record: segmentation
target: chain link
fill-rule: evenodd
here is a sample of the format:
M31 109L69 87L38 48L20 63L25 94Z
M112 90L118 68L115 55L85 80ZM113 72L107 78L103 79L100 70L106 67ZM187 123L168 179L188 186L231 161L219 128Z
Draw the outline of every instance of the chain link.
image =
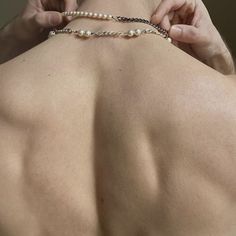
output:
M118 17L113 17L113 19L119 22L126 23L135 23L133 22L139 23L143 23L149 25L153 27L157 30L166 38L170 37L169 36L168 32L164 29L158 25L154 24L149 21L145 19L139 18L131 18L127 17L117 16Z

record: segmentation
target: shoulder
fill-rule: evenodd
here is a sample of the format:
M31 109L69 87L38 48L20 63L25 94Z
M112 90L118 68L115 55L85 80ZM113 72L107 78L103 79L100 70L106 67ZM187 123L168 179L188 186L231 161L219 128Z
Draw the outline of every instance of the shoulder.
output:
M36 96L37 92L36 89L37 83L35 83L37 78L37 69L32 69L35 67L27 61L27 57L23 55L16 58L0 66L0 112L10 119L18 121L25 120L29 120L35 110L36 100Z

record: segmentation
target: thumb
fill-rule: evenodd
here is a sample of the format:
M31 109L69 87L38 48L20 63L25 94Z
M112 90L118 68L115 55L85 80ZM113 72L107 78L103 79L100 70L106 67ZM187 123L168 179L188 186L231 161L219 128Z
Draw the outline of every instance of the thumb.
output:
M170 30L169 33L170 37L175 40L180 42L187 43L198 43L201 39L201 33L199 29L193 26L181 24L179 25L173 25Z
M36 14L34 20L37 26L41 27L46 28L54 27L59 25L63 22L63 18L61 14L59 12L53 11L48 11L44 12L41 12Z

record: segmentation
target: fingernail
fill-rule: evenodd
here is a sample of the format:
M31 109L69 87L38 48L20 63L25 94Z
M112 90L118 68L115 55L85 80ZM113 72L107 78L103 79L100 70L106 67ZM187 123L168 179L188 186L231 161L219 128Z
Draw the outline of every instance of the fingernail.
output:
M176 26L172 26L171 29L171 34L175 36L180 36L182 33L182 29L180 27Z

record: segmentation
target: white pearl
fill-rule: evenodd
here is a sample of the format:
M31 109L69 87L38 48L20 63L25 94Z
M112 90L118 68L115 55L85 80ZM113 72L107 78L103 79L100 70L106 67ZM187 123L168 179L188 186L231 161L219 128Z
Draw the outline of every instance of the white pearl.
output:
M84 12L82 10L80 13L81 16L84 16Z
M133 30L129 30L128 32L128 36L131 37L133 37L135 33Z
M93 13L91 12L89 12L88 16L91 17L93 16Z
M102 18L103 20L104 18L104 20L108 18L108 15L104 14Z
M50 31L49 36L50 37L52 37L56 35L55 31Z
M93 15L94 18L97 18L98 16L97 12L96 14L95 12Z
M87 12L85 12L84 15L85 16L87 17L89 13Z
M108 15L107 19L110 20L114 17L112 15Z
M146 29L146 33L150 33L150 29Z
M140 29L136 29L135 31L135 35L138 36L140 36L142 32Z
M91 35L91 31L85 31L84 37L85 36L86 37L90 37Z
M83 30L79 30L78 32L78 36L83 37L85 35L85 31Z
M172 43L172 39L170 37L168 38L167 39L168 42Z
M103 18L103 14L99 13L101 14L98 14L98 18L101 19Z

